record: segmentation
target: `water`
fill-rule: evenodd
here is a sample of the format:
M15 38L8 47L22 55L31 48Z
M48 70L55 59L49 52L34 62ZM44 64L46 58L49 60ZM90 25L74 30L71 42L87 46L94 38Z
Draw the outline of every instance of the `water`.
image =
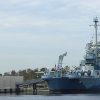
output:
M4 95L0 96L0 100L100 100L100 94L96 95L97 94L88 94L82 95L84 94L80 94L76 95L78 94L73 95L69 94L71 95L67 94L69 95L17 95L19 96L15 95Z

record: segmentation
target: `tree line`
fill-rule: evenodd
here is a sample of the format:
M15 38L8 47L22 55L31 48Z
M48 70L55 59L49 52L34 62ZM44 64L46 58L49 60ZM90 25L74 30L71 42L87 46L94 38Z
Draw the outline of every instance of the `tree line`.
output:
M0 74L2 76L23 76L24 80L27 81L25 80L30 80L40 78L42 77L40 76L44 74L40 72L44 72L48 69L47 68L43 68L39 69L38 68L32 69L29 68L27 69L17 71L13 70L9 72L5 72L4 74ZM70 69L70 67L69 66L65 66L63 69L64 72L64 70L69 71ZM51 69L51 70L55 70L53 69L55 68Z
M39 68L33 69L28 68L28 69L21 70L17 71L13 70L9 72L5 72L4 74L1 74L1 76L23 76L24 78L24 80L29 80L34 79L41 78L41 74L43 73L38 74L38 72L44 72L45 70L45 68L37 69Z

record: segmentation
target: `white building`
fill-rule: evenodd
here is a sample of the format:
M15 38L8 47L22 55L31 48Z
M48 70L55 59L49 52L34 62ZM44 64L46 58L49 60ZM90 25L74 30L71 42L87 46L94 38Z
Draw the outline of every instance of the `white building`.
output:
M0 76L0 89L15 89L16 87L16 83L22 83L23 81L23 76Z

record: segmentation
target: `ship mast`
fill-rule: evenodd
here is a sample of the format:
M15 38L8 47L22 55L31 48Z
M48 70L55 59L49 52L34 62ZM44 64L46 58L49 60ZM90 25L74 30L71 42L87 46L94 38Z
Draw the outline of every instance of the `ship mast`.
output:
M98 22L99 22L97 16L96 19L95 17L93 21L94 23L95 24L90 26L94 26L95 30L95 42L96 52L95 50L96 58L96 66L98 62L97 59L97 55L98 57L97 51L98 39L97 35L98 37L97 29L98 31L98 25L99 27Z
M98 28L98 22L99 22L97 18L97 16L94 20L95 25L94 23L95 33L95 40L96 52L96 66L98 62L97 57L98 56L97 51L97 47L98 43L97 45L98 41L98 37L96 36L98 36L97 32Z
M97 45L98 39L97 37L98 33L97 35L98 26L98 22L99 22L97 18L97 16L94 20L95 25L94 23L95 31L95 41L96 47L97 49Z

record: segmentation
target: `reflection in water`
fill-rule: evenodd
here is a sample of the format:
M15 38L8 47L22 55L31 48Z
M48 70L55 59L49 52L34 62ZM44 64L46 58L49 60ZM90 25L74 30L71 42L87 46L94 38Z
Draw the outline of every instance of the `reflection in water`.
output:
M4 95L0 96L0 100L100 100L100 94L96 94L98 95L94 94L84 94L86 95L82 94L76 94L70 95L72 94L65 95L61 94L63 95L17 95L19 96L15 95Z

